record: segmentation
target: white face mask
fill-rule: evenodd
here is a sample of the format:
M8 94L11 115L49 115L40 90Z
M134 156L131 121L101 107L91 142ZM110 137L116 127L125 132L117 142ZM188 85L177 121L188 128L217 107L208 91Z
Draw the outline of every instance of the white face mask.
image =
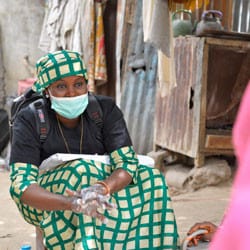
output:
M88 104L88 93L79 96L71 97L56 97L50 94L51 106L51 108L54 110L59 114L64 117L69 119L73 119L76 118L82 114L85 110Z

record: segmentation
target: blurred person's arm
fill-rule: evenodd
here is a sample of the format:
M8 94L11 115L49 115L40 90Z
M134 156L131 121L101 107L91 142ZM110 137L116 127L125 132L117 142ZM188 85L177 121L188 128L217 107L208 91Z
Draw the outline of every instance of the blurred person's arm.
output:
M204 229L202 230L207 230L207 233L201 234L198 235L193 238L189 241L189 246L195 245L195 247L198 243L198 241L211 241L217 229L217 226L214 224L210 222L205 222L207 221L203 222L197 223L192 226L187 233L187 235L190 235L199 230Z

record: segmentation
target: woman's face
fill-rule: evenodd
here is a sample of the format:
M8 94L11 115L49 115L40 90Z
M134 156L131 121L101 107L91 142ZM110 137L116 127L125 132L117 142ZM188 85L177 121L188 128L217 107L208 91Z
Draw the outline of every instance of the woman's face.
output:
M80 76L67 76L69 77L65 77L55 82L48 87L49 92L48 90L47 94L50 94L56 97L72 97L81 95L86 94L88 90L88 86L84 77Z

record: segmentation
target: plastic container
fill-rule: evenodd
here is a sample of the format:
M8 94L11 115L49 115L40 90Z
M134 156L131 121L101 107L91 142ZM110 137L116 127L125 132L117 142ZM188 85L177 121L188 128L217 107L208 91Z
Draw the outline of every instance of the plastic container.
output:
M21 250L31 250L31 245L27 244L23 245L22 245L20 249Z
M185 248L188 250L208 250L209 248L209 243L207 242L199 242L197 246L189 247Z
M203 229L200 229L196 231L190 235L186 237L186 238L183 243L182 248L182 250L208 250L209 246L209 242L198 242L198 245L197 246L189 247L188 246L189 241L195 237L195 236L208 233L208 231Z

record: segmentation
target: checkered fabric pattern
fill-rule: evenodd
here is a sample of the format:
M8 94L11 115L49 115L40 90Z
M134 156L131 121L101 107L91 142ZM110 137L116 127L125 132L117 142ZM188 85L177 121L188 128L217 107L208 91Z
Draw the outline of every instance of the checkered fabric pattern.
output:
M126 250L133 249L156 250L169 249L174 250L179 249L179 241L176 223L167 187L163 176L158 169L147 167L140 164L137 168L134 180L136 182L111 196L111 201L117 204L117 209L110 212L105 212L105 216L109 219L107 224L102 224L97 220L82 214L77 214L70 211L60 211L42 212L17 202L19 209L24 217L29 223L40 226L44 233L45 242L48 249L92 249L100 250L113 249ZM68 188L75 190L79 190L107 177L111 174L113 166L90 160L76 160L60 166L39 176L39 184L46 189L54 193L65 194L65 189ZM122 158L126 158L127 149L123 152L124 148L115 152L116 159L110 159L114 162L121 162ZM133 169L132 164L125 167Z
M66 50L63 50L49 53L40 59L36 64L36 68L37 80L33 86L33 90L37 92L42 92L43 90L54 82L62 78L69 76L83 76L87 83L87 71L83 61L79 53L71 51Z

